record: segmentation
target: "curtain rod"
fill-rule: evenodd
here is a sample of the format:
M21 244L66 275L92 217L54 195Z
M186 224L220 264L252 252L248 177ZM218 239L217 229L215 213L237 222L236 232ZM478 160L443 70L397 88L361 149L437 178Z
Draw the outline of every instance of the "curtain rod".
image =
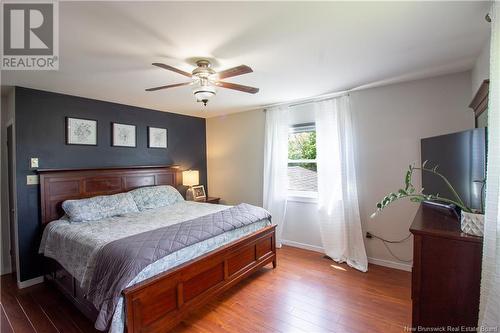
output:
M253 110L258 110L262 109L264 112L268 109L273 107L284 106L293 107L307 104L312 103L324 101L332 99L346 95L349 96L351 92L353 92L375 87L379 84L384 82L385 80L378 81L364 84L352 88L340 91L319 95L314 97L299 99L292 101L285 102L266 105L262 106L258 108L250 109ZM250 111L249 109L245 111Z
M345 95L349 95L350 91L351 92L361 87L357 87L355 88L342 91L325 94L310 98L296 100L291 102L278 103L265 106L262 108L264 112L268 109L270 108L282 106L294 107L307 104L324 101L335 98L340 97Z
M320 98L316 98L295 103L289 105L289 107L294 107L308 104L313 103L320 102L332 99L343 96L347 96L351 95L348 93L352 90L348 90L348 91L341 92L336 94L336 95Z

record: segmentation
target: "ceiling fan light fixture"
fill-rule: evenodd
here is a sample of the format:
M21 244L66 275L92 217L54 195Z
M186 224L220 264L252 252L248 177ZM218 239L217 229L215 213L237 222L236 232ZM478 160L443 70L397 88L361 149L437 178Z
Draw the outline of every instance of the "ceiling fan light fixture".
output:
M190 73L162 63L153 63L152 65L177 73L190 78L190 82L187 82L172 84L146 89L146 91L154 91L189 85L194 86L193 93L197 101L202 103L205 107L209 100L216 95L216 87L234 90L252 94L258 93L259 89L257 88L229 82L219 81L222 79L233 77L253 72L253 70L248 66L242 65L221 71L216 71L211 68L210 60L205 59L201 59L196 62L197 67Z
M197 87L193 90L193 93L197 101L203 103L205 107L206 106L208 101L214 96L216 95L216 90L215 86L207 85L202 85Z

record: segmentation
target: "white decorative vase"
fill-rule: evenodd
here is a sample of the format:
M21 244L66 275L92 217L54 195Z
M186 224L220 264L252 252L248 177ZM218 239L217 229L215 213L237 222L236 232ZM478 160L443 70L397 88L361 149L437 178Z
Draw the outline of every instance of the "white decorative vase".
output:
M465 233L470 235L479 236L484 236L484 214L469 213L462 211L461 214L461 230Z

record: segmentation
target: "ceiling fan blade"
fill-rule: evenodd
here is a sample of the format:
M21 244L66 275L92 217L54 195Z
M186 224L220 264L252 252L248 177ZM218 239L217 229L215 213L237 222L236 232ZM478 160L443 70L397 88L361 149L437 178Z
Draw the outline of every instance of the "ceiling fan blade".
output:
M232 77L249 73L253 72L253 71L249 66L243 65L239 66L218 72L218 76L220 80L225 78Z
M188 77L192 77L192 74L181 70L171 66L161 63L152 63L152 65L162 68L167 70L172 71L185 76Z
M181 83L168 85L162 86L151 88L146 89L146 91L155 91L163 89L173 88L176 87L183 86L191 84L191 82L184 82L186 83Z
M217 81L216 85L224 88L236 90L248 93L254 94L258 92L259 90L259 88L252 87L233 83Z

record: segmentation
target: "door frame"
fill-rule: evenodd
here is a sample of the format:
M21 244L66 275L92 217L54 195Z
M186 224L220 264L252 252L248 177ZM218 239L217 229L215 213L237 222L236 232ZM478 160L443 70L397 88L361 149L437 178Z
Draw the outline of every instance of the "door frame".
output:
M7 172L8 190L13 191L12 195L13 199L13 203L10 202L9 197L7 198L9 211L7 215L9 219L9 229L13 224L14 228L14 244L10 244L11 251L14 246L15 256L15 267L17 282L21 281L20 280L20 264L19 264L18 229L17 192L16 175L17 166L16 168L16 134L15 121L12 119L6 121L4 129L7 135L7 128L12 126L12 165L13 169L12 176L14 178L12 182L13 186L12 190L10 187L10 180ZM14 222L10 221L10 210L13 206L14 210ZM7 160L7 168L9 164ZM11 267L14 265L11 263ZM10 238L10 231L9 236ZM8 153L7 156L8 159Z

